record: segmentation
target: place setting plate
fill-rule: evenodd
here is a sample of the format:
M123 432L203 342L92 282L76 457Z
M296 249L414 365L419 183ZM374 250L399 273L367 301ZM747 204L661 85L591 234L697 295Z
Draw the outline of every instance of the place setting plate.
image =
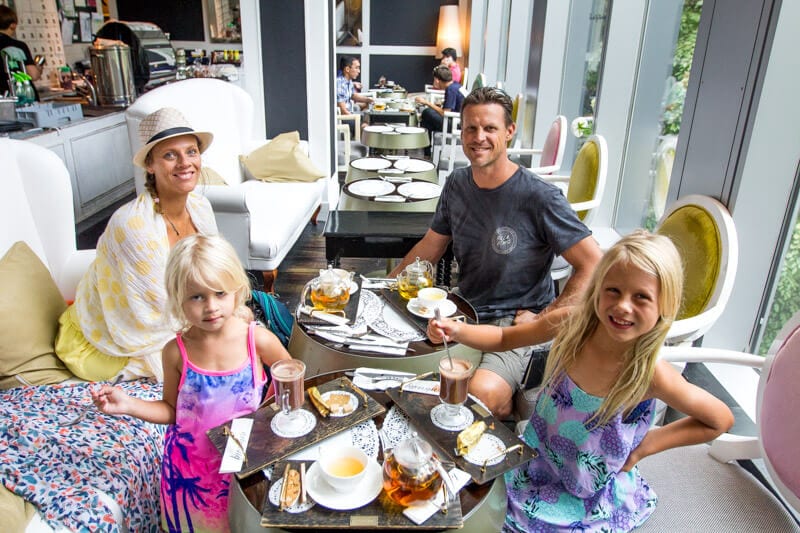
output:
M409 158L407 159L401 159L394 162L394 167L407 172L421 172L434 170L435 166L432 162L420 159Z
M382 158L366 157L368 158L362 158L356 159L350 162L350 165L354 168L367 171L374 170L380 170L388 168L392 165L392 161Z
M407 134L426 133L427 130L425 128L412 126L403 126L395 128L395 131L402 134Z
M440 196L441 188L438 184L424 181L414 181L416 182L404 183L398 186L397 191L402 195L410 199L432 199Z
M346 189L353 195L364 197L375 197L389 194L395 191L395 187L393 184L383 180L377 179L365 179L363 180L353 181L346 185Z
M377 133L389 133L395 131L392 127L384 125L370 125L364 127L362 131Z

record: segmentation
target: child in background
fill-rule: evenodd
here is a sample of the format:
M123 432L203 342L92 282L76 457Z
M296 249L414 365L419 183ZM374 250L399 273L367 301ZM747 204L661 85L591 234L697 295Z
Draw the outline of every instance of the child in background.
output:
M432 321L428 332L483 349L499 349L503 338L517 335L514 346L532 344L558 329L545 369L543 385L522 438L540 453L538 457L505 475L509 505L503 530L513 532L552 530L628 531L641 525L653 511L658 498L639 473L636 464L645 457L667 449L710 441L733 426L733 414L723 402L688 382L667 363L656 358L681 303L682 271L679 254L668 238L640 231L623 238L604 255L594 274L589 291L561 324L542 316L539 326L522 325L505 328L501 335L491 326L466 326L450 320ZM688 416L661 427L651 428L656 398ZM529 338L518 334L527 327Z
M231 474L218 474L222 457L205 432L232 419L255 411L260 403L267 376L261 363L271 366L274 362L291 357L273 333L250 322L250 312L245 303L250 294L250 285L242 265L230 244L219 236L192 235L179 241L170 253L166 270L166 285L169 312L185 326L163 349L164 388L162 401L147 401L130 397L120 388L105 385L92 397L95 404L103 413L131 415L155 423L170 424L165 436L161 488L162 528L169 531L228 531L228 494Z

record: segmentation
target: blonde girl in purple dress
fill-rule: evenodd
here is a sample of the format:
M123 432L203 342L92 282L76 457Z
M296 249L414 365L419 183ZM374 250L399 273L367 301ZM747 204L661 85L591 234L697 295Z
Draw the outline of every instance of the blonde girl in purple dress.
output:
M504 532L556 531L628 531L641 525L653 512L658 498L639 473L636 464L643 458L670 448L710 441L733 426L733 415L724 403L684 379L670 364L658 360L658 353L678 311L682 292L682 271L679 253L668 238L640 231L623 238L606 253L596 269L589 289L578 306L560 316L539 318L535 323L508 327L468 326L451 321L432 321L428 333L437 340L442 336L481 349L501 350L539 342L558 332L547 360L543 381L534 410L522 438L540 453L537 458L505 475L508 503ZM688 416L661 427L652 427L655 399L659 399Z
M260 403L267 378L263 365L271 366L275 361L291 358L278 339L267 329L256 326L245 303L250 294L249 282L233 248L222 237L194 235L178 241L170 254L165 272L169 311L185 327L163 349L164 388L162 401L147 401L130 397L121 388L105 385L92 397L98 409L109 414L127 414L155 423L170 424L166 432L162 468L161 499L162 527L168 531L218 532L228 531L227 507L230 474L218 474L222 457L206 435L206 431L229 420L255 411Z

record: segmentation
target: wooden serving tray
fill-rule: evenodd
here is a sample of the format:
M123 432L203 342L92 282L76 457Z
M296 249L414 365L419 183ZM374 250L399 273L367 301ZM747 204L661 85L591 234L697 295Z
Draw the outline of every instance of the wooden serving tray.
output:
M332 510L316 504L309 510L299 513L291 513L280 510L269 501L269 490L267 490L261 510L261 527L304 529L349 529L356 528L360 530L373 529L417 530L439 530L447 528L463 528L463 520L460 499L456 497L449 500L446 514L442 512L436 512L422 524L417 525L403 514L404 507L394 502L382 491L376 499L361 508L342 511ZM273 470L273 481L277 482L281 477L287 462L291 464L292 468L299 471L301 461L279 461ZM453 466L445 461L443 464L448 471ZM312 462L305 461L307 470Z
M465 405L473 411L475 421L482 420L490 427L485 432L498 437L507 449L520 443L522 448L508 452L502 461L494 465L487 465L483 472L482 465L477 465L456 454L456 447L458 431L446 431L434 425L430 417L430 410L440 403L439 396L405 391L401 393L398 386L385 391L400 409L407 414L414 424L426 437L428 441L442 453L441 457L454 462L458 468L468 473L477 484L484 484L512 469L529 461L538 453L525 443L481 405L468 398Z
M341 390L354 392L359 404L355 411L348 416L322 418L308 399L308 393L304 391L305 401L302 407L316 415L317 423L309 434L296 438L286 438L275 435L270 426L271 419L280 411L274 401L261 407L254 413L246 417L255 419L246 452L247 462L236 475L240 480L298 451L306 448L324 439L385 412L386 408L352 383L347 377L340 377L318 386L320 394L331 390ZM227 423L207 431L207 435L222 455L228 440L222 428L231 426ZM366 406L362 396L367 398Z

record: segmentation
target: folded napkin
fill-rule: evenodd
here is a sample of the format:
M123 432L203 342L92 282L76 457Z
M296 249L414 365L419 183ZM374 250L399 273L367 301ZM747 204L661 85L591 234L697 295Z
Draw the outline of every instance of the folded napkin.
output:
M403 379L408 379L414 377L413 373L395 371L364 367L360 367L354 372L353 383L361 389L374 390L384 390L392 387L399 386ZM373 378L376 376L396 376L402 379L388 379L382 380Z
M394 195L386 195L384 196L378 196L374 198L374 201L383 202L405 202L406 200L405 196Z
M418 525L423 523L437 512L441 511L444 500L441 489L434 497L429 500L414 502L403 511L403 514ZM470 475L463 471L457 468L453 468L448 472L453 482L455 494L449 496L458 498L457 494L471 479Z

